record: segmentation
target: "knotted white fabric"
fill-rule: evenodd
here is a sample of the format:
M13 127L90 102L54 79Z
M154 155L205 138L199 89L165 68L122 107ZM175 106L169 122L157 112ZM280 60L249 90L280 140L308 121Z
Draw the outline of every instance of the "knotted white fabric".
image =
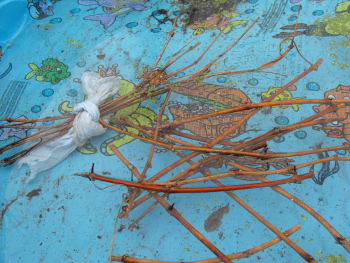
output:
M72 110L72 113L76 115L73 122L73 127L64 135L46 143L32 150L28 155L21 158L18 162L18 170L22 167L23 164L27 164L31 171L30 177L25 181L28 183L34 179L40 172L50 169L62 161L78 147L82 146L91 138L102 134L106 132L106 129L98 121L100 117L100 112L97 106L102 103L108 98L116 94L120 87L120 83L121 77L112 76L108 77L101 77L98 73L90 72L85 72L82 77L82 86L84 94L88 97L88 99L75 105Z

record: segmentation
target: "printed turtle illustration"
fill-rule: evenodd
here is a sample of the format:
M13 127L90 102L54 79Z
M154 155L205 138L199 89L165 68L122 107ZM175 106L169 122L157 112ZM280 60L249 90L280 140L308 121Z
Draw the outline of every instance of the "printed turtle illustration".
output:
M273 101L281 101L292 100L290 101L302 99L307 98L305 97L299 97L293 98L291 91L296 91L297 89L298 88L294 85L288 88L283 92L272 100ZM262 92L261 96L264 100L264 98L268 98L280 89L280 88L271 86L268 91L264 92ZM298 111L299 110L299 106L296 104L290 104L292 105L287 105L273 106L269 109L272 110L272 108L279 108L284 109L290 107L292 107L294 111Z

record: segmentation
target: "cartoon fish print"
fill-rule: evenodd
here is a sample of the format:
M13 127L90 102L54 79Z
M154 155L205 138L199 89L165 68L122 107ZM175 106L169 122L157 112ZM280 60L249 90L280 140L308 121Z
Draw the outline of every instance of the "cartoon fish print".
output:
M350 105L346 104L344 108L339 109L335 112L331 112L324 115L324 118L343 117L343 120L330 123L326 125L318 126L313 126L313 130L324 131L328 137L337 138L343 138L350 142ZM350 86L339 85L334 89L330 90L324 93L324 98L332 100L333 99L350 99ZM325 104L320 104L322 105L317 105L313 106L313 110L317 113L328 108L329 106Z
M46 0L29 0L28 3L27 7L32 18L38 20L44 19L45 18L54 14L52 6L47 5Z
M36 75L36 80L39 81L51 82L53 85L57 84L62 80L67 78L72 74L66 70L68 70L68 66L67 66L61 62L54 58L49 58L43 61L42 60L42 65L40 68L36 65L32 63L29 64L29 67L33 70L25 76L25 79L29 79Z
M174 86L172 91L174 92L185 95L189 98L200 102L199 103L183 104L179 102L175 105L168 106L174 120L180 120L190 118L195 116L214 112L215 111L245 105L250 103L250 98L243 92L241 90L230 87L226 87L209 83L194 81L189 81L188 83ZM217 137L225 132L248 114L250 110L237 112L220 116L212 117L183 124L183 128L197 135L208 138L213 138ZM246 132L246 126L247 122L243 122L238 128L228 135L229 138L234 138Z
M115 21L117 16L135 11L139 11L140 12L152 8L148 6L144 6L149 0L132 0L134 1L128 0L78 0L78 3L82 5L98 5L103 7L104 14L99 14L85 17L84 20L100 21L100 22L104 27L106 29L112 25Z
M291 92L289 91L295 91L297 90L296 86L293 85L272 100L272 101L276 101L297 100L307 98L305 97L301 97L293 98L293 96ZM264 100L264 98L268 98L280 89L281 88L275 87L270 87L268 91L266 92L262 92L261 96ZM290 105L286 105L274 106L271 108L277 108L286 109L284 108L292 107L294 111L298 111L299 109L298 105L296 104L292 104Z
M27 132L29 129L31 127L37 125L34 123L27 123L22 126L28 126L28 129L22 128L1 128L0 131L0 141L2 141L15 137L19 139L22 139L26 137L27 136ZM28 118L22 115L16 119L24 120L28 120Z
M224 29L223 33L226 34L230 32L231 32L233 27L247 23L247 21L245 20L240 20L229 22L229 14L228 17L227 17L221 14L217 15L215 15L207 20L203 22L195 22L189 25L188 27L194 30L193 35L197 35L201 34L206 30L214 30L218 28L221 30ZM232 13L232 18L236 17L240 15L239 13Z
M335 14L333 15L329 13L324 16L323 19L318 18L313 24L309 25L300 22L297 26L296 36L304 35L309 36L319 36L323 37L336 36L343 35L348 37L350 30L350 23L347 22L350 20L350 1L344 1L337 4L335 8ZM280 28L282 30L289 30L289 32L284 31L277 34L272 37L276 38L283 38L292 37L294 33L295 27L294 25L287 25Z
M346 12L350 13L350 1L345 1L337 4L335 9L335 13L342 13Z

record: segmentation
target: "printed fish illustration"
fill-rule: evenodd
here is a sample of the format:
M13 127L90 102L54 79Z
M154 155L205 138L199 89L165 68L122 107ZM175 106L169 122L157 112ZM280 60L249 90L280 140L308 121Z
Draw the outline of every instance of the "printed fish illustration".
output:
M188 27L194 30L193 35L197 35L201 34L206 30L214 30L218 28L221 30L226 26L225 30L222 32L225 34L231 32L232 28L236 26L245 24L248 21L244 20L240 20L229 22L229 14L228 17L227 17L223 15L214 15L214 16L203 22L198 21L191 24ZM232 13L232 18L236 17L240 15L239 13Z
M350 18L350 1L344 1L337 4L335 8L335 15L327 14L327 16L322 19L318 18L313 24L308 25L304 23L299 23L296 28L297 30L295 36L303 35L310 36L317 36L321 37L336 36L341 35L348 36L350 30L350 26L348 22ZM292 37L294 33L295 27L294 25L287 25L280 28L282 30L289 30L287 31L283 31L273 36L275 38L283 38Z
M0 129L1 134L0 137L0 141L2 141L15 137L19 139L22 139L26 137L27 136L27 132L29 129L30 128L26 129L20 128L22 129L14 128L4 128ZM22 126L26 126L31 127L37 125L34 123L27 123ZM29 119L22 115L16 119L27 120Z
M276 101L297 100L307 98L305 97L301 97L293 98L293 96L291 92L289 91L295 91L297 90L296 86L293 85L272 100L272 101ZM262 92L261 97L264 98L268 98L271 96L281 88L275 87L270 87L268 91L264 92ZM298 111L299 109L298 105L296 104L293 104L289 105L274 106L271 108L279 108L284 109L288 107L292 107L294 111Z
M152 8L148 6L144 6L149 0L118 0L78 0L78 3L82 5L98 5L103 7L104 14L99 14L85 17L84 20L100 21L100 22L104 27L106 29L112 25L115 21L117 16L135 11L139 11L140 12Z
M330 124L319 126L313 126L313 129L318 131L322 130L326 133L328 137L337 138L345 138L350 143L350 105L346 104L344 108L339 109L335 112L330 112L323 116L326 118L343 117L343 120L333 122ZM324 98L332 100L333 99L350 99L350 86L339 85L334 89L330 90L324 93ZM326 109L330 106L322 104L313 106L313 109L316 113Z
M68 66L67 66L61 62L54 58L49 58L43 61L42 60L42 65L40 68L36 65L32 63L29 64L29 67L33 70L25 76L25 79L29 79L36 75L36 80L39 81L51 82L53 85L57 84L63 79L69 78L68 77L72 74L66 70L68 70Z
M186 104L176 103L178 104L169 106L169 109L175 120L186 119L198 115L215 112L215 111L239 106L244 105L250 102L249 97L243 92L237 89L206 83L201 83L196 81L192 81L182 85L174 86L173 91L177 93L185 95L190 98L200 102L201 103ZM184 124L183 128L199 136L210 138L214 138L224 133L228 129L248 114L251 110L242 111L224 115L187 123ZM246 122L244 122L227 137L232 138L238 136L246 131Z

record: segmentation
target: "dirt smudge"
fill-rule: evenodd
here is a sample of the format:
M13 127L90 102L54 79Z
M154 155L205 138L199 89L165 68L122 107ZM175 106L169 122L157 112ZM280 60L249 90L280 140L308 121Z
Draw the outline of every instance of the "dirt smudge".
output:
M222 223L221 219L223 218L224 214L228 214L229 212L229 203L224 207L222 207L212 212L209 216L205 221L204 226L206 232L212 232L219 228L220 227Z
M123 229L125 229L125 225L121 225L119 229L117 230L119 233L122 232Z
M0 227L2 227L2 223L4 216L6 212L13 203L16 202L18 198L23 196L24 194L23 192L19 194L18 193L17 197L12 200L1 210L0 223Z
M32 197L37 196L39 196L41 191L43 191L39 188L37 189L35 189L30 192L25 196L27 196L29 201L31 201Z

